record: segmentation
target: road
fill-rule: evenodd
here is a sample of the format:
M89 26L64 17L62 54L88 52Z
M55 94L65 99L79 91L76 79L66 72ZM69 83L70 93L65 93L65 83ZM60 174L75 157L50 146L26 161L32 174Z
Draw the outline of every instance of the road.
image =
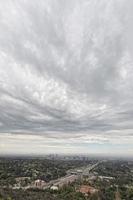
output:
M101 162L102 161L98 162L90 166L90 165L78 168L72 169L67 171L67 175L63 177L59 178L55 180L52 180L44 185L43 187L40 187L40 189L47 189L51 187L52 185L61 186L62 186L69 183L73 182L78 179L82 177L82 176L86 174L87 175L89 175L90 171L94 169L96 167L101 163ZM20 188L25 190L28 189L33 188L37 188L32 184L30 185L29 185L25 187L14 187L11 189L20 189Z
M60 185L67 184L73 182L78 179L80 178L85 174L89 174L91 170L92 170L100 164L102 162L98 162L94 164L90 166L91 165L83 167L74 169L72 170L67 171L67 175L58 179L54 180L49 182L48 185L57 185L62 186Z

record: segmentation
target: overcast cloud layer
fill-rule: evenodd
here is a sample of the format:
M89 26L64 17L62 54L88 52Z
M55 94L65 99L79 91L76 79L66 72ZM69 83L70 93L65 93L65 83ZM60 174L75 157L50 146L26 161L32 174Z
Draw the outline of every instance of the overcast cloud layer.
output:
M68 153L106 153L113 148L112 153L129 155L133 155L133 36L133 13L133 5L132 0L38 0L0 0L0 146L1 154L11 153L25 153L29 152L34 153L63 152Z

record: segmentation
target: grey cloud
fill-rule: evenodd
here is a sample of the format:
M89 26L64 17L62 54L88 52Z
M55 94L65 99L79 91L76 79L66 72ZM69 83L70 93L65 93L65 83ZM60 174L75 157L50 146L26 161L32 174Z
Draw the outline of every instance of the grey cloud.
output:
M101 135L109 131L133 129L132 122L132 93L133 61L130 55L131 48L128 48L129 41L127 39L127 35L130 30L131 23L127 24L127 20L133 15L129 12L130 2L128 6L126 0L111 0L108 2L104 0L85 0L84 2L79 0L67 1L52 0L28 1L15 1L7 0L6 2L1 0L0 3L0 97L0 132L47 134L47 132L52 132L58 135L59 132L76 134L82 132L89 134L99 132Z

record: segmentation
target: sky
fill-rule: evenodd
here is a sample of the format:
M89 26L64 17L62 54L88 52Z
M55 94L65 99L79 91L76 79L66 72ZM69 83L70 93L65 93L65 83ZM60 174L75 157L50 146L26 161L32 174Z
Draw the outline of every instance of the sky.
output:
M113 155L126 156L133 156L133 36L133 0L38 0L0 0L0 155L26 154L27 155L42 155L50 153L81 154Z

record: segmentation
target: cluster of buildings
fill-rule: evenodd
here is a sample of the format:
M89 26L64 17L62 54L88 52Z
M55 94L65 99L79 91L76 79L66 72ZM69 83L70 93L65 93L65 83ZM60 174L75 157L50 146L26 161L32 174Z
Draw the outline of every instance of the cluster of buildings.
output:
M36 180L31 183L31 182L25 187L24 187L25 189L30 188L46 189L48 188L52 190L56 191L63 187L64 186L66 186L78 180L80 181L84 179L86 180L87 178L90 182L94 180L98 177L91 174L90 175L90 170L97 166L97 162L96 164L90 165L86 166L88 167L83 167L75 169L69 170L67 171L67 175L63 177L59 178L55 180L52 180L49 182L48 183L43 180L39 179ZM86 196L93 194L99 191L93 187L92 187L88 185L80 185L79 187L75 189L78 192L80 192ZM16 180L19 184L20 182L20 188L22 185L21 186L22 181L25 181L27 177L21 177ZM103 178L105 177L100 177Z
M43 180L39 179L36 180L30 184L29 183L27 187L25 187L25 189L30 188L46 189L49 188L52 190L56 191L63 187L64 186L66 186L74 182L79 179L80 176L78 175L82 172L79 172L79 174L71 174L64 177L60 178L56 180L53 180L48 183ZM92 187L88 185L82 185L75 191L80 192L86 196L89 196L90 195L98 192L98 190L93 187ZM20 178L16 178L16 182L20 184L21 186L18 187L22 187L21 183L26 180L29 180L29 177L18 177Z

